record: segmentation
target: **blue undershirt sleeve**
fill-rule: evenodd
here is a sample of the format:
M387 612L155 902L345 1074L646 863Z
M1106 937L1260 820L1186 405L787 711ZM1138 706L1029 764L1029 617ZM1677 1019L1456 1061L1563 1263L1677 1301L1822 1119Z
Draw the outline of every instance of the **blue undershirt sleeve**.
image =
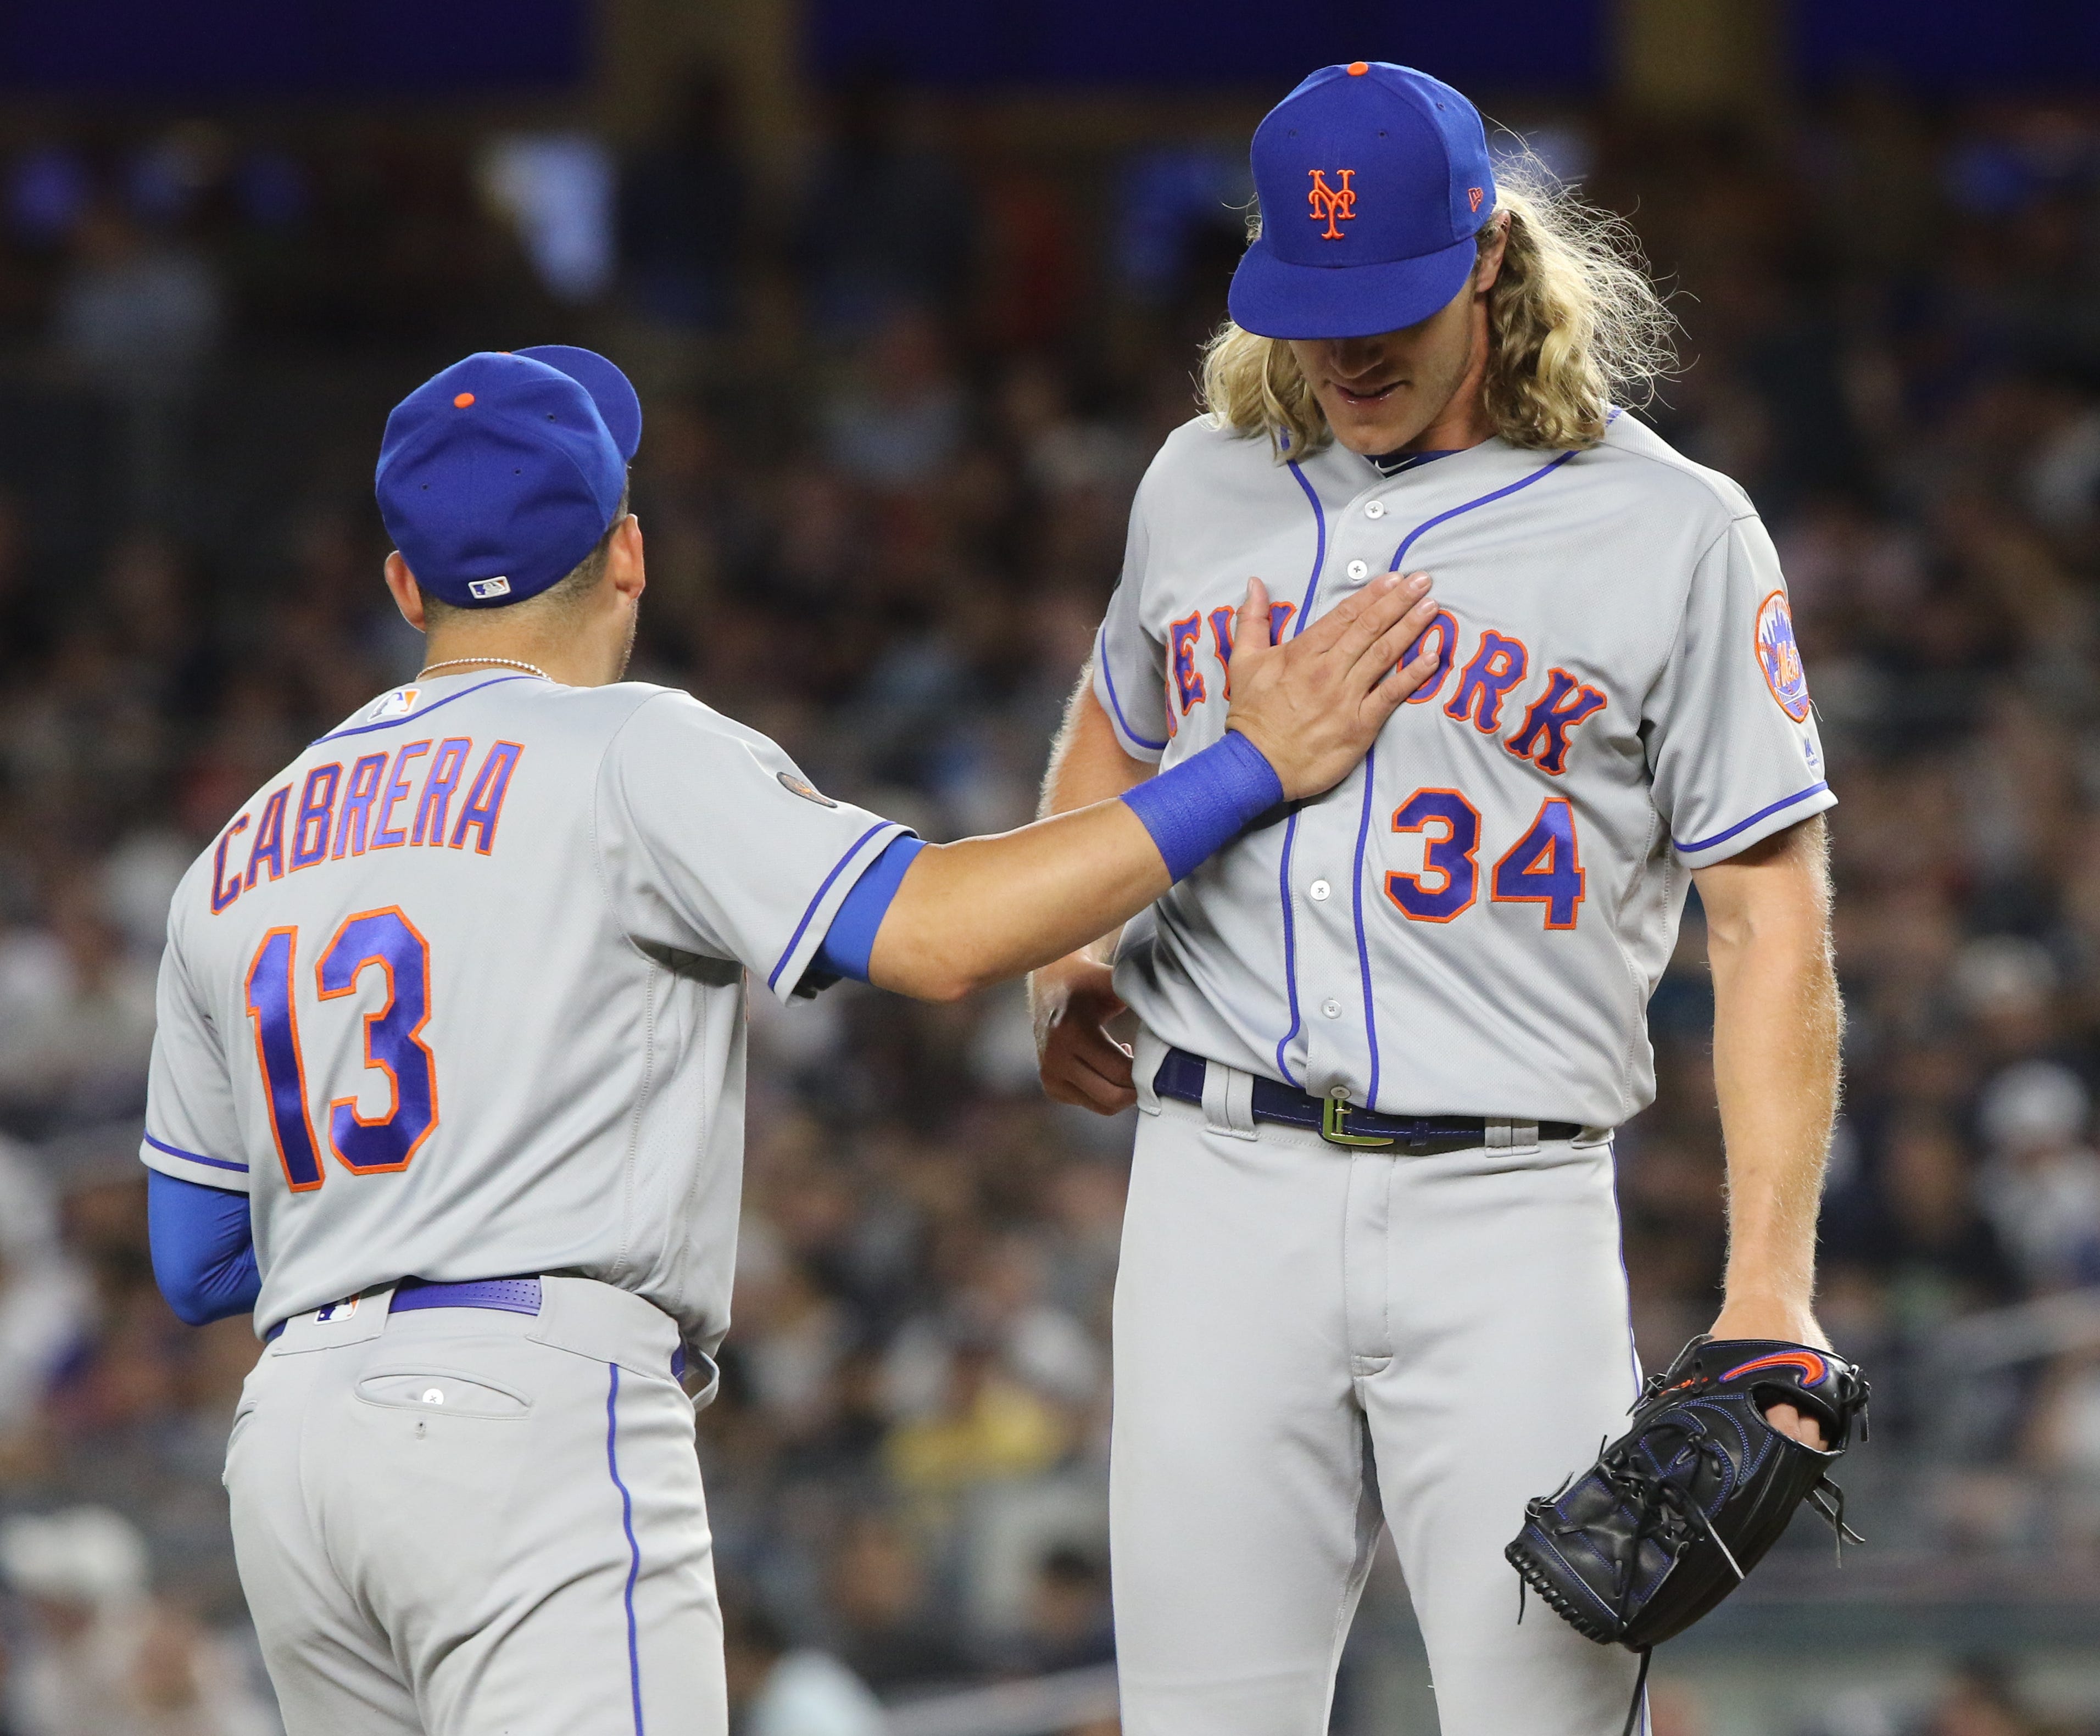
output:
M872 948L878 931L907 868L924 844L924 839L907 835L894 839L862 874L836 913L811 963L811 973L833 980L845 978L867 982Z
M246 1192L212 1187L153 1170L148 1172L149 1233L153 1271L161 1293L178 1317L193 1327L252 1311L261 1289Z

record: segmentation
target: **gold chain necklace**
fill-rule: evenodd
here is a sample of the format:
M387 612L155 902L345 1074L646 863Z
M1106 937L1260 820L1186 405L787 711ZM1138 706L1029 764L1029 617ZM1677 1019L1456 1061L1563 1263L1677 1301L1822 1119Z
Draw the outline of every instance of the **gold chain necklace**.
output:
M437 671L457 667L497 665L519 669L552 682L554 679L536 665L523 660L495 656L462 658L443 660L426 665L418 672L415 679L419 679Z

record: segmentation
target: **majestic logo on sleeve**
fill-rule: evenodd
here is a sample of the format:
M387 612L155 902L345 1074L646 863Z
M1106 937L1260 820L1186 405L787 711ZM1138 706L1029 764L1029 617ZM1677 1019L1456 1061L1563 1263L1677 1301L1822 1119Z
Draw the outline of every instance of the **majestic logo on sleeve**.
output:
M1776 591L1766 597L1756 619L1755 648L1767 685L1778 704L1796 723L1806 721L1811 709L1811 698L1789 606L1785 593Z
M1322 239L1344 239L1338 223L1354 218L1356 198L1352 185L1353 170L1339 170L1339 187L1330 187L1322 170L1316 168L1308 171L1312 184L1308 192L1311 221L1324 221L1326 226L1321 232Z

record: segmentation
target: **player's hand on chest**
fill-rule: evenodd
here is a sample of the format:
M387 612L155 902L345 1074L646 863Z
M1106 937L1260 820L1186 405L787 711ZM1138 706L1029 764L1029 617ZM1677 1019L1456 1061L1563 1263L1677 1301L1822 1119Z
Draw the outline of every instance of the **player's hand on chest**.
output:
M1369 855L1361 863L1411 930L1461 938L1464 928L1444 927L1476 906L1515 905L1548 932L1576 927L1586 894L1582 841L1604 818L1596 804L1623 804L1643 778L1637 682L1608 669L1607 623L1585 618L1577 593L1457 557L1446 574L1426 561L1407 570L1430 571L1439 610L1409 654L1432 657L1435 671L1384 727L1365 775L1351 778L1300 819L1299 840L1308 853L1330 829L1334 847ZM1170 763L1217 739L1229 703L1233 614L1220 584L1217 601L1189 599L1164 623ZM1385 569L1370 566L1360 579L1348 560L1330 563L1313 601L1315 618ZM1273 610L1273 637L1298 631L1303 601Z
M1436 670L1388 725L1381 743L1450 768L1500 771L1507 758L1551 778L1564 778L1583 734L1617 734L1627 707L1614 692L1617 682L1577 624L1554 619L1563 610L1524 611L1478 595L1484 588L1453 582L1431 571L1439 611L1407 656L1432 655ZM1196 601L1164 623L1167 712L1175 760L1219 737L1229 703L1235 605L1244 580L1229 601ZM1271 606L1271 637L1275 642L1301 629L1300 604L1284 601ZM1369 581L1367 576L1322 588L1313 618Z

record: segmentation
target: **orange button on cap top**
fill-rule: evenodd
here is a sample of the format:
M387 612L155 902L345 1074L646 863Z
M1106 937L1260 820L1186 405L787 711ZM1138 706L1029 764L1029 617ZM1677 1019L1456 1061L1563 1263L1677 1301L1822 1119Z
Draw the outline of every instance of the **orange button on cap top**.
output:
M1359 60L1349 64L1346 69L1350 76L1363 76L1369 72L1369 63Z
M474 394L470 392L462 392L456 395L453 400L455 407L462 409L470 407L476 401Z

